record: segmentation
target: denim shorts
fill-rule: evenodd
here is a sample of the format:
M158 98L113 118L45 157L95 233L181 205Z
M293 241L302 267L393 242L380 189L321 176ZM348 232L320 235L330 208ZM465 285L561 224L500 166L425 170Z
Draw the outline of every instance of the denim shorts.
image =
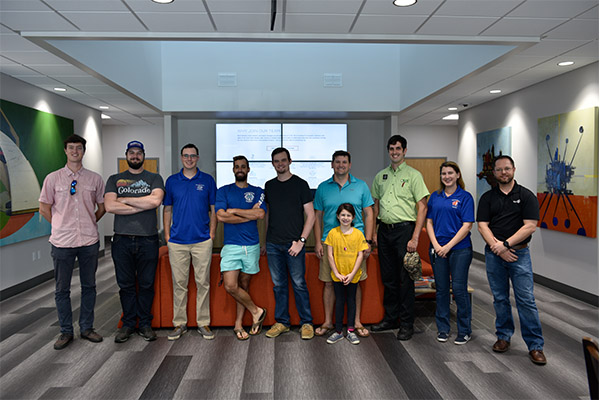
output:
M255 274L259 272L260 244L253 245L249 246L233 245L230 244L223 247L220 254L221 256L221 261L220 266L221 272L239 270L244 273L249 274Z

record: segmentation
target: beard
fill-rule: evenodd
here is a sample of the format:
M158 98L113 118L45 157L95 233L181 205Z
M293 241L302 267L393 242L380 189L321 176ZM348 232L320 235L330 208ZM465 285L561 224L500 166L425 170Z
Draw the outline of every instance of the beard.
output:
M236 182L242 182L246 181L247 177L247 174L243 173L237 173L239 174L235 174L235 178Z
M133 161L129 159L127 159L127 163L129 167L130 168L136 170L142 167L144 160L138 161Z

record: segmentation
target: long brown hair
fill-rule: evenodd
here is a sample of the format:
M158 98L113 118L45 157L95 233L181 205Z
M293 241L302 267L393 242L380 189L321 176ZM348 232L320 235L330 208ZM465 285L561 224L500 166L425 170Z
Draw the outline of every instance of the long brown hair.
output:
M447 161L443 163L442 163L440 167L440 186L437 192L440 193L445 190L445 186L441 178L441 173L443 168L446 167L451 167L458 175L459 173L459 177L457 180L457 185L461 187L462 190L466 187L462 178L462 174L458 165L458 164L452 161Z

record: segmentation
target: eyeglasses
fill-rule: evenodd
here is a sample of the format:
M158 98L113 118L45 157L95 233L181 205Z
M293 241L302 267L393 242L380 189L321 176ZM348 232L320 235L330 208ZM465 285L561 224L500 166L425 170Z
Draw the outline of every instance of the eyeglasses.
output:
M182 157L186 159L195 159L199 158L199 155L193 154L183 154Z
M77 180L73 180L71 183L70 194L73 195L77 192L76 191Z
M506 167L504 168L495 168L494 170L496 173L509 172L513 170L513 167Z

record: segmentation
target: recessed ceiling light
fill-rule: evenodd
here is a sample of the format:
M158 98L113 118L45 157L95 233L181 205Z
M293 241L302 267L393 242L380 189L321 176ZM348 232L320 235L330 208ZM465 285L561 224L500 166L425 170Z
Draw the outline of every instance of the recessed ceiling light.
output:
M394 0L393 3L395 6L402 7L412 6L412 5L416 4L417 0Z
M495 94L501 93L501 90L497 89L493 89L495 90L490 90L490 92L488 93Z
M99 106L99 109L103 109L106 110L110 108L107 106Z
M101 118L104 119L111 119L111 117L105 114L101 114Z
M444 120L457 120L459 119L459 115L457 114L452 114L448 115L442 118Z
M65 88L60 87L56 87L55 86L54 91L63 92L67 91L67 89Z
M175 0L152 0L153 2L161 4L168 4L173 2Z
M574 64L574 62L572 61L562 61L564 62L560 62L556 65L563 67L561 66L569 66Z
M455 111L459 109L456 107L450 107L446 110L451 111Z

